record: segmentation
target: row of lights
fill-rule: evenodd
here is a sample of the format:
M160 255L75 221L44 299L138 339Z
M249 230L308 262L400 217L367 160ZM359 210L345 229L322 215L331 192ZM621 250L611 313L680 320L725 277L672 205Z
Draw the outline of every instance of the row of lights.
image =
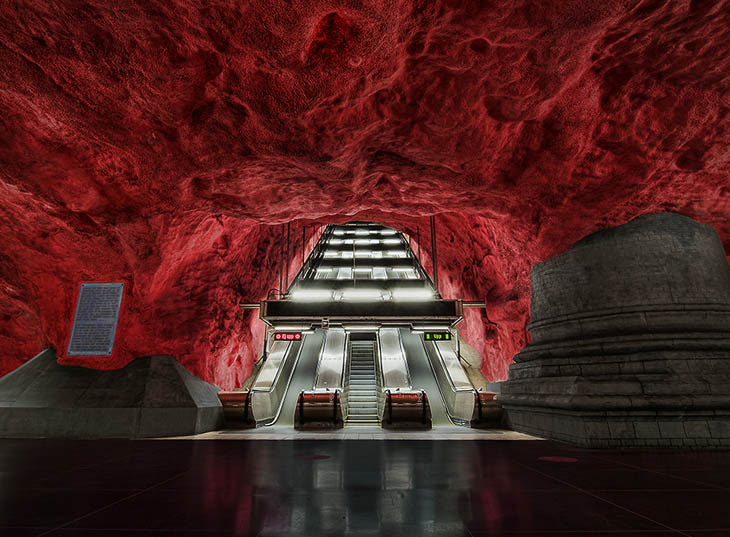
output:
M278 332L290 332L301 331L307 333L313 332L315 328L310 324L302 324L298 325L278 325L273 328ZM411 330L415 332L430 331L450 331L451 326L445 325L437 325L419 326L413 325ZM388 325L343 325L340 327L348 331L357 330L378 330L381 328L388 328Z
M335 245L351 245L354 243L355 245L362 244L398 244L402 243L401 239L396 238L386 239L333 239L328 239L328 244Z
M434 299L434 291L427 289L399 289L389 290L367 289L353 289L334 290L320 289L301 289L295 290L291 293L290 298L296 301L325 302L323 301L360 301L364 302L383 301L425 301Z
M364 268L357 267L353 270L356 272L367 273L380 270L384 271L388 269L385 267L372 267ZM316 269L317 273L328 273L339 270L343 268L349 269L349 267L320 267ZM406 272L410 273L415 274L415 270L411 267L391 267L391 270L395 272Z
M395 235L397 232L394 230L386 230L388 229L380 230L368 230L364 229L350 230L335 229L333 233L336 235L344 235L346 234L351 235L353 234L358 236L375 235Z
M392 257L399 258L404 258L408 255L405 250L391 250L386 252L365 250L358 250L354 253L354 257L359 258L374 258L379 259ZM350 250L326 250L323 257L330 258L346 258L353 259L353 252Z

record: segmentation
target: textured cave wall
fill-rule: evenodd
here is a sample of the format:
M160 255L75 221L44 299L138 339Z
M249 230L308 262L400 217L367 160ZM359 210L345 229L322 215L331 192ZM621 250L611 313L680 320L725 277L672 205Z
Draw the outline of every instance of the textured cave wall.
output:
M438 214L442 294L488 301L487 316L471 311L462 334L483 353L483 371L491 378L504 378L511 356L526 342L530 265L560 252L586 234L654 210L674 210L715 227L730 247L729 203L730 9L730 1L535 1L495 2L419 0L198 2L123 1L113 3L18 1L0 7L0 374L12 370L48 344L63 350L71 323L74 296L81 281L126 281L129 294L114 357L85 361L96 367L119 367L137 355L171 352L196 375L227 388L240 382L259 348L263 326L234 306L238 300L258 300L276 284L279 224L373 219L407 231Z

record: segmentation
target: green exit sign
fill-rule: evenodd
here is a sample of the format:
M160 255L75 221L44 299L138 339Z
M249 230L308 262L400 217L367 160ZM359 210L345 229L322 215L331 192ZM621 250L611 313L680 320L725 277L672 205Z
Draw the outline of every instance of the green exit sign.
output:
M424 340L429 341L442 341L451 340L452 334L446 331L447 332L424 332Z

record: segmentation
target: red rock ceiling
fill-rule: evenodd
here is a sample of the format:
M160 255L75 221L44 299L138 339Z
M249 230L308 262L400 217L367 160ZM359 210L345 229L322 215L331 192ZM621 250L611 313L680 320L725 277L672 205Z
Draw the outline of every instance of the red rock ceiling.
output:
M560 252L585 234L653 210L675 210L716 227L729 248L730 1L374 1L142 1L49 3L36 0L2 3L0 13L0 374L12 370L49 344L64 349L80 281L126 281L129 292L113 358L87 360L97 367L118 367L139 354L172 353L197 375L229 389L244 378L261 343L262 324L236 307L238 300L257 301L276 285L279 223L291 222L297 238L304 223L370 219L422 233L431 214L439 219L440 268L445 296L487 300L490 323L470 313L465 336L484 353L483 371L492 378L503 378L512 355L525 343L531 264Z

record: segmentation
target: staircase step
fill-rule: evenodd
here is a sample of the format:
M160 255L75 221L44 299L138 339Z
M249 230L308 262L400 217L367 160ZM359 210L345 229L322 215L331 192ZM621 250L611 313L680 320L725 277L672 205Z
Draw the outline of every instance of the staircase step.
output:
M376 408L372 408L348 408L348 419L353 416L361 416L365 415L370 416L376 416L377 414Z
M380 427L380 422L377 420L365 420L361 422L359 421L347 422L346 424L347 426L356 428L363 427Z
M361 408L376 409L377 407L377 401L351 401L348 405L348 409L358 408L363 409Z
M375 414L378 408L378 403L372 402L374 403L367 403L362 402L358 403L351 404L347 406L348 412L349 413L356 409L358 414L361 414L366 411Z
M373 342L367 341L351 341L350 346L350 355L349 374L345 384L347 391L347 425L364 425L379 426L377 403L378 399L375 363L375 351Z

